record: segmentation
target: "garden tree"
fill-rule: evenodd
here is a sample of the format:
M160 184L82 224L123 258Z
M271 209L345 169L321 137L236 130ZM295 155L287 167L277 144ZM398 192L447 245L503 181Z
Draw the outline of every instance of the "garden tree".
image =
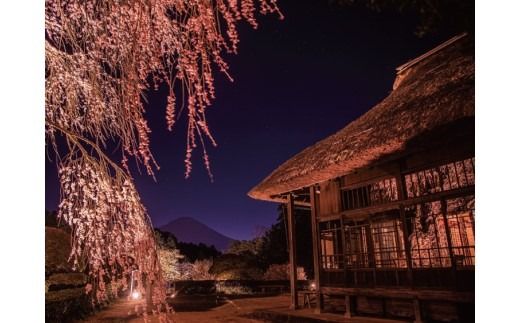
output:
M250 240L234 241L225 254L232 255L245 259L247 263L254 263L255 266L265 271L273 264L284 265L288 263L287 223L287 211L285 205L280 204L278 208L279 215L276 222L266 231L260 236ZM298 234L296 238L297 265L303 267L306 273L313 276L313 264L312 251L312 238L311 229L310 210L296 207L295 210L295 222L298 229ZM228 258L232 260L237 258Z
M178 275L177 280L190 280L191 278L192 269L193 265L192 263L187 261L183 261L178 264L179 277Z
M179 242L175 236L175 235L169 232L160 230L158 229L154 229L158 245L166 245L166 246L174 249L178 249L184 260L192 263L198 260L210 260L216 258L222 254L213 246L208 246L202 243L197 244L191 243Z
M162 231L158 229L154 229L156 241L158 245L164 248L168 248L175 249L178 247L178 242L176 237L172 234L168 232Z
M221 255L221 252L217 250L214 246L208 246L202 243L197 244L191 243L178 242L177 245L180 251L185 257L186 260L190 262L194 262L198 260L210 260L215 258Z
M290 280L290 264L286 263L287 264L272 264L268 267L263 276L263 280ZM297 267L297 280L306 280L307 276L303 267Z
M242 254L258 255L261 251L264 240L263 236L259 236L250 240L236 240L231 243L226 253L239 255Z
M150 129L144 116L145 108L144 92L151 87L157 89L160 84L165 84L169 90L165 115L167 127L171 130L182 109L186 110L187 119L186 176L190 175L192 150L200 144L209 174L209 161L205 148L205 140L216 146L206 121L205 111L215 97L213 73L215 67L228 76L228 67L222 56L223 52L236 53L238 44L237 21L244 20L256 28L255 11L258 6L261 13L279 12L275 0L116 0L108 1L86 0L46 0L45 17L45 105L45 129L47 145L55 152L61 189L61 199L57 215L72 228L72 250L70 258L75 267L83 256L87 262L90 282L86 290L98 303L107 300L107 290L117 291L119 286L126 288L126 278L134 268L138 268L139 289L147 285L149 299L156 309L163 308L165 295L153 230L146 210L141 201L128 166L130 156L152 176L158 167L150 150ZM175 106L179 95L184 99L180 110ZM116 287L107 289L108 283ZM112 153L114 147L118 148L117 153Z
M474 35L475 21L475 0L459 0L455 1L451 0L332 0L332 2L342 5L366 7L379 12L393 10L403 14L410 14L417 17L416 35L420 37L445 31L452 33L457 33L468 32Z
M45 226L56 227L58 227L59 226L57 217L57 213L58 212L54 211L45 210Z
M220 280L240 280L261 279L263 275L263 271L258 265L256 257L244 254L239 255L235 254L225 254L215 259L214 259L212 267L210 269L209 273L213 275Z
M166 248L159 246L157 251L162 272L163 277L167 281L173 281L181 278L180 260L184 258L180 253L178 249Z
M282 204L278 208L279 215L277 220L265 234L262 239L261 247L257 258L261 264L262 268L266 269L272 264L284 264L288 263L287 220L286 221L287 213L286 206ZM295 224L298 229L298 233L296 237L296 260L298 266L302 266L307 274L313 278L313 266L312 245L311 223L310 210L297 207L294 211L295 213Z
M213 260L206 259L204 260L197 260L193 263L191 268L190 279L195 280L211 280L215 279L215 275L210 273L210 270L213 265Z
M162 273L162 275L166 281L172 281L181 278L180 262L184 257L177 248L177 242L175 237L167 232L163 232L159 230L155 229L155 234L157 246L157 251L160 265Z
M213 263L213 259L222 254L213 246L209 247L201 243L198 244L178 242L176 237L171 233L155 229L156 241L157 241L159 258L164 278L168 281L179 280L209 280L214 279L214 275L210 274L209 271Z
M210 273L210 270L213 264L213 260L206 259L204 260L197 260L193 263L192 278L194 280L211 280L216 279L214 275Z

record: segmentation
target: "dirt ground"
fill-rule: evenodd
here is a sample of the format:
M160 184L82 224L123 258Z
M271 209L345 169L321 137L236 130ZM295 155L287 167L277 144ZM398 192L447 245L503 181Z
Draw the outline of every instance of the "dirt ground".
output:
M205 311L180 311L167 315L176 323L195 323L218 322L243 323L264 322L337 322L362 323L401 323L402 321L389 320L383 319L375 319L363 317L355 317L351 319L345 319L342 315L334 314L314 314L313 309L299 309L295 311L289 310L290 299L289 295L279 295L281 296L247 298L231 300L228 299L224 304ZM135 323L140 322L160 322L159 317L149 316L145 321L142 316L137 316L134 309L138 302L125 300L120 300L108 308L90 317L82 322L99 322L108 323L131 322ZM265 313L274 314L282 318L274 320L268 315L261 318L251 318L247 316L256 313Z
M274 304L288 304L289 298L284 295L283 296L259 298L251 298L235 300L228 300L223 305L204 311L187 311L178 312L168 315L175 323L184 323L224 322L237 323L264 322L259 320L243 317L242 316L263 308L272 308ZM135 315L135 306L140 303L134 301L120 300L108 308L90 317L82 322L102 322L106 323L127 322L144 322L143 317ZM159 322L159 318L149 316L150 322Z

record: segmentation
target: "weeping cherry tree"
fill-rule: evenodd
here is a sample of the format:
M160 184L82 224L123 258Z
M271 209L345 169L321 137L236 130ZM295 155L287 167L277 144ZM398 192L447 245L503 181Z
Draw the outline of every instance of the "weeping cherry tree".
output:
M137 272L140 289L151 286L152 306L154 312L164 309L165 292L152 225L146 210L141 201L127 163L132 159L152 177L159 168L150 149L150 129L145 118L145 91L166 85L169 90L165 112L166 126L171 130L183 109L187 125L185 173L187 178L192 170L192 151L200 146L206 168L211 177L209 160L206 150L206 144L216 145L206 121L206 110L215 97L214 68L225 74L232 80L223 53L236 53L239 41L236 24L242 19L256 29L255 12L281 14L274 0L46 0L45 17L45 117L46 143L57 162L61 193L58 217L71 226L73 244L70 259L75 265L85 264L90 278L86 290L92 297L93 302L103 302L118 290L127 288L127 279L132 271Z

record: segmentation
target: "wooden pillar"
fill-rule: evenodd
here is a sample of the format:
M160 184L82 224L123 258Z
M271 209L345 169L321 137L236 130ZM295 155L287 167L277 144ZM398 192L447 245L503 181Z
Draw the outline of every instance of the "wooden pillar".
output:
M454 256L452 242L451 231L449 227L449 223L447 217L447 203L446 201L443 197L441 200L441 210L444 223L444 228L446 236L448 249L449 250L449 254L451 265L451 278L452 280L451 284L454 289L456 285L457 269L457 265L455 261Z
M312 241L313 262L314 266L314 277L316 292L316 306L315 313L321 313L323 310L323 304L321 290L320 271L321 267L320 254L320 241L318 221L318 198L315 186L310 186L311 210L311 219Z
M420 302L418 298L414 298L413 300L414 314L414 323L420 323L424 322L422 320L421 313Z
M414 288L413 277L412 261L411 254L411 247L409 239L410 235L409 231L408 233L408 228L406 224L406 220L405 207L401 203L400 208L400 217L402 230L404 237L404 242L405 252L407 267L407 282L411 288Z
M297 281L297 275L296 252L296 241L295 226L294 203L294 199L292 194L288 194L287 197L288 233L289 251L290 273L291 306L290 304L290 309L298 309Z
M367 232L367 244L369 255L368 259L369 263L369 267L371 268L372 272L373 282L373 286L371 287L377 287L376 266L375 255L375 251L373 238L374 238L372 234L372 218L370 214L368 217L368 222L369 224Z
M404 237L403 236L404 243L406 260L407 264L407 282L411 288L414 288L413 275L412 261L411 254L411 246L409 238L411 233L412 232L408 232L408 227L406 223L406 216L405 207L402 203L399 206L400 215L401 227ZM399 164L399 171L396 175L397 179L396 183L398 190L398 200L402 201L406 200L407 196L407 192L405 190L405 179L402 172L405 163L402 159Z
M350 295L345 295L345 312L344 317L348 319L352 318L350 299Z

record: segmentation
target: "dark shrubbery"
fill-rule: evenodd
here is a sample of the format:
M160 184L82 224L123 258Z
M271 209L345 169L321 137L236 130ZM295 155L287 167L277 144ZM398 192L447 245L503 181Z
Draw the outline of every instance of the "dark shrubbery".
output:
M70 252L70 233L55 227L45 227L45 234L45 318L46 322L69 322L84 317L92 312L93 308L91 304L89 296L85 294L85 287L87 276L81 272L74 272L68 260Z

